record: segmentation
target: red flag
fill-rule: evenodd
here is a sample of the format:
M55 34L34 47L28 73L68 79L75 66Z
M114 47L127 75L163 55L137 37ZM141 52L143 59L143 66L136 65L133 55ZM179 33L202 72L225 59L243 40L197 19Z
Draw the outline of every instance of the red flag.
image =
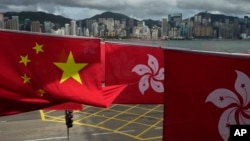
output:
M105 58L105 52L106 54L105 50L106 46L105 48L105 43L103 42L102 41L100 45L101 47L101 57L102 71L102 83L104 83L105 79L105 61L106 63Z
M164 132L163 141L170 141L190 140L195 141L219 141L228 140L229 136L229 126L235 124L250 124L250 68L248 65L250 61L250 56L242 55L223 54L202 52L166 49L165 54L166 84L166 88L164 114Z
M122 92L114 102L114 103L141 104L156 104L163 103L164 83L163 84L164 78L164 66L163 58L164 53L163 49L154 47L143 46L124 44L114 43L110 43L106 42L105 72L105 79L106 85L129 84Z
M92 38L54 36L42 34L34 34L30 33L2 31L1 29L0 34L0 45L1 49L0 56L1 71L0 76L0 115L6 115L44 108L63 103L70 102L105 107L111 103L107 97L101 86L101 81L100 44L100 39ZM114 97L118 95L118 93L110 93L109 97ZM125 86L118 86L118 90L123 89Z

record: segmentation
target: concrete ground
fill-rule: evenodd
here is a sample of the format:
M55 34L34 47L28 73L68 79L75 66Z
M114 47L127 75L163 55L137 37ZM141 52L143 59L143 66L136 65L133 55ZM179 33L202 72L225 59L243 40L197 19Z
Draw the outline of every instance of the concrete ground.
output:
M69 128L69 139L67 135L68 133L65 123L65 111L45 110L36 111L10 116L0 117L0 141L70 141L138 141L161 141L162 139L163 110L163 105L124 105L116 104L107 109L99 108L88 106L84 106L84 109L81 111L74 111L73 116L74 122L74 126L71 128Z

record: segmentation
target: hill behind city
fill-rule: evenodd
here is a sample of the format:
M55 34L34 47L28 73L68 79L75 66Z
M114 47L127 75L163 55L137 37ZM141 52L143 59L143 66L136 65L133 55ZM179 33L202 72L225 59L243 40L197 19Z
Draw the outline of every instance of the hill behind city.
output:
M24 11L22 12L9 12L3 13L5 17L7 17L11 18L11 16L19 16L19 21L21 24L24 23L25 19L29 19L33 21L39 21L42 23L44 23L44 21L50 21L61 26L64 26L64 24L69 23L72 19L61 16L43 12L38 12ZM82 26L86 26L86 20L88 19L97 20L97 22L99 18L112 18L115 20L119 20L126 19L127 23L129 22L130 17L120 13L117 13L108 11L103 13L95 15L95 16L77 21L77 22L81 21L82 25ZM219 21L223 22L226 20L224 19L229 19L229 21L233 21L233 20L238 17L229 16L221 14L213 14L205 12L201 12L196 15L200 15L203 17L207 16L211 18L211 21ZM161 21L158 20L146 19L144 20L143 20L148 27L151 28L155 25L161 27ZM134 20L134 25L136 25L139 20L131 18ZM195 17L193 16L194 17L189 17L192 19Z

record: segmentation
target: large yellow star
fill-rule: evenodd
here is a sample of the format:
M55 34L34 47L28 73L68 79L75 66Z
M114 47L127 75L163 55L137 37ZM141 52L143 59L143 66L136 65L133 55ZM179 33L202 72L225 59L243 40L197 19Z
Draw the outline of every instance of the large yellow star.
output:
M33 48L36 52L37 55L39 52L44 52L42 43L40 46L37 42L36 44Z
M24 56L20 56L21 60L20 59L19 63L23 63L26 67L29 61L30 62L31 62L28 57L28 55Z
M81 77L80 79L79 71L87 65L87 63L75 63L75 61L73 57L72 52L70 52L68 58L67 57L67 62L63 63L61 63L55 62L54 64L63 71L63 74L61 78L60 83L62 83L67 80L67 79L72 78L81 84L82 84Z

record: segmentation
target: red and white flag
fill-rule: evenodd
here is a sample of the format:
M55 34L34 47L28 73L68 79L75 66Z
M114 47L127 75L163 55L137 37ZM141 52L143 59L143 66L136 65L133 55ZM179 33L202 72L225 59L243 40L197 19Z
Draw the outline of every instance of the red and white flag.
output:
M54 36L43 34L38 34L19 32L13 32L0 30L0 63L1 67L0 80L0 116L19 113L49 107L60 104L70 102L105 107L112 103L114 99L124 87L124 86L101 87L101 76L100 39L94 38L69 37L61 36Z
M164 126L163 141L179 141L183 140L194 141L227 141L229 138L229 129L230 125L241 125L250 124L250 68L248 65L250 62L250 56L215 53L188 51L183 50L165 49L165 55L166 83L166 88L164 112Z
M164 84L164 50L160 48L154 47L143 46L127 44L112 43L106 42L105 45L105 81L106 85L128 84L127 86L113 103L126 104L163 104Z

